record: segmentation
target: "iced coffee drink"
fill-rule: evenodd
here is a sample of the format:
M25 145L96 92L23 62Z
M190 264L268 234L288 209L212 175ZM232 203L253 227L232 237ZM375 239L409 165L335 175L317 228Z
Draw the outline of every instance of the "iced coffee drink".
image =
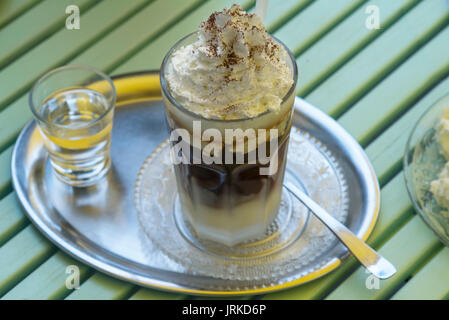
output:
M276 216L280 205L297 76L295 60L286 47L267 33L260 18L253 14L247 14L237 4L228 9L214 13L200 25L199 30L178 42L167 54L161 68L161 83L168 124L171 132L172 154L178 157L174 165L182 212L200 238L211 240L230 246L262 237Z

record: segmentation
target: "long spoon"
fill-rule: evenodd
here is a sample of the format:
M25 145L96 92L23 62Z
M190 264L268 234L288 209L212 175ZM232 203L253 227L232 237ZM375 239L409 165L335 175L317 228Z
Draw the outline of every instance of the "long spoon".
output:
M336 219L332 216L318 204L293 184L291 182L287 182L283 185L300 201L323 223L327 226L365 267L375 276L380 279L385 279L389 278L395 274L397 270L391 263L376 252L364 242L355 236L352 232Z

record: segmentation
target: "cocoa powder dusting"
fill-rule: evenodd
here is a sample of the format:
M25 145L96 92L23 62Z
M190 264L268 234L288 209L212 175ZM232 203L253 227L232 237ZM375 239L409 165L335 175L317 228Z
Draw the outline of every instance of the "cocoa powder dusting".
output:
M239 5L235 4L229 9L225 9L221 12L215 12L211 14L207 20L201 23L200 27L208 33L211 37L206 41L208 54L213 57L219 57L223 58L223 63L217 66L218 67L231 68L242 61L242 57L237 56L233 49L233 45L237 40L237 36L242 37L245 33L250 31L257 32L265 32L265 29L241 20L237 21L234 18L246 16L254 18L256 14L246 14ZM264 48L264 46L249 46L249 53L248 58L253 59L255 55L264 52L269 59L274 59L276 56L276 51L279 49L277 45L268 38ZM235 30L235 37L229 45L220 39L220 33L226 28L231 28ZM217 24L217 16L224 13L231 18L220 28ZM220 53L217 51L220 46L222 49ZM227 79L226 83L229 83L229 79Z

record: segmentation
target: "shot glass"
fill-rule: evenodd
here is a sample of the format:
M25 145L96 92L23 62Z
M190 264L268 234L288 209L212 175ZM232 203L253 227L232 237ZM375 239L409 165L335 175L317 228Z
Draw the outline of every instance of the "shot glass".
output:
M183 158L190 161L174 164L174 168L182 213L200 238L214 241L229 246L252 240L262 236L277 216L281 199L289 138L297 79L297 67L293 55L279 40L273 39L285 48L287 54L286 61L291 69L292 86L283 98L280 110L265 112L253 118L230 120L209 119L188 110L173 96L165 75L171 63L172 52L197 40L197 32L182 39L168 52L161 66L161 87L168 125L171 133L175 130L186 130L190 137L201 136L208 129L218 130L223 138L227 130L243 130L251 129L256 132L257 144L254 150L244 149L249 152L243 154L243 163L226 163L224 159L219 163L210 163L203 160L195 162L191 160L196 148L202 149L195 154L202 154L205 143L195 145L192 139L188 143L189 155L183 154ZM254 162L247 161L251 154L259 153L259 147L267 151L274 141L278 147L270 156L270 161L262 163L258 159ZM268 134L261 140L259 134L260 129L265 132L274 130L278 133L274 139ZM269 174L260 173L271 166L275 160L277 169ZM194 132L195 123L202 128L199 134ZM236 151L232 149L230 158L237 159ZM223 144L221 154L225 155L227 146Z
M114 109L116 98L116 91L112 80L105 74L91 67L85 66L65 66L51 71L44 75L34 84L29 96L29 104L49 155L51 164L57 178L72 186L83 187L94 185L107 173L111 165L110 154L110 143Z

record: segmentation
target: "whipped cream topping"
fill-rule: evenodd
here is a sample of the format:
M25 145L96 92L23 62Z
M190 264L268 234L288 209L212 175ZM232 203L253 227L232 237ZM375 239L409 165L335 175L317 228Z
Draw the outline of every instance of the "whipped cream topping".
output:
M437 179L431 182L430 189L435 199L440 206L449 209L449 161L445 165L442 170L439 174ZM440 149L440 153L448 160L449 160L449 106L443 109L441 117L439 122L436 128L436 137L439 144Z
M254 14L248 14L238 5L234 5L229 9L214 13L204 22L199 26L198 39L194 43L181 47L172 54L171 60L166 70L166 79L172 94L179 103L189 110L206 118L222 119L226 120L233 119L251 118L270 110L274 111L279 110L283 99L293 84L292 68L287 64L289 58L285 49L268 35L260 18Z
M449 107L447 107L443 109L442 115L439 122L437 126L437 129L436 136L441 148L440 150L443 156L448 160L449 160Z
M442 207L448 209L449 207L449 162L447 162L439 174L437 179L431 182L430 186L430 190L438 204Z

